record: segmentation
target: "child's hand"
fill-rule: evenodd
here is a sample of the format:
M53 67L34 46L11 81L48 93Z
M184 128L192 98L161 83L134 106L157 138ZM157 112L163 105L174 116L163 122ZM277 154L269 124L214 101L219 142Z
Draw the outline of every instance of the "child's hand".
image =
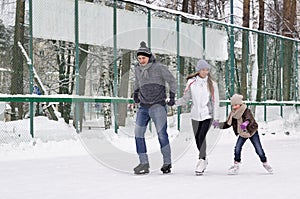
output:
M249 123L249 121L246 121L240 125L240 127L243 131L247 129L246 128Z

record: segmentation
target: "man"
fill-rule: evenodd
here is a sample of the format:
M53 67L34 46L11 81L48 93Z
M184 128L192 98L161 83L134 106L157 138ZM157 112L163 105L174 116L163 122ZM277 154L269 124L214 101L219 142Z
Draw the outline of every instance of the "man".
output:
M154 56L144 41L141 41L140 47L137 51L137 58L139 63L135 67L134 101L140 104L137 114L136 120L135 133L136 149L140 160L140 164L134 168L134 174L145 174L149 173L149 164L145 139L145 134L148 123L152 118L156 128L163 158L163 165L160 170L164 173L171 173L171 151L167 131L167 114L166 103L171 107L175 104L176 80L167 67L156 61ZM166 81L169 86L169 100L166 101Z

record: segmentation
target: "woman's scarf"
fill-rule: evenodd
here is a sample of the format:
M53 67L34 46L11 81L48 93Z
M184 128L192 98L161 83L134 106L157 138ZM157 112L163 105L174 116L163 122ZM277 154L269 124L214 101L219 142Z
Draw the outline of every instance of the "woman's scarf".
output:
M237 130L238 134L242 134L243 132L241 128L239 128L240 126L243 122L242 116L245 111L247 108L248 107L244 104L242 104L239 109L235 110L232 110L229 116L228 117L227 124L231 126L232 124L232 118L236 119L237 121Z

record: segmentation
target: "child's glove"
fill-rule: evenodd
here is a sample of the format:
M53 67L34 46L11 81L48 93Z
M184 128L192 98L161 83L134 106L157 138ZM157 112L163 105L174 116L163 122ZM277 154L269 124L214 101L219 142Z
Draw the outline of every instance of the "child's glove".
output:
M212 122L212 124L214 127L215 128L219 128L219 121L215 120Z
M243 131L247 129L246 128L249 123L249 121L246 121L240 125L240 127Z

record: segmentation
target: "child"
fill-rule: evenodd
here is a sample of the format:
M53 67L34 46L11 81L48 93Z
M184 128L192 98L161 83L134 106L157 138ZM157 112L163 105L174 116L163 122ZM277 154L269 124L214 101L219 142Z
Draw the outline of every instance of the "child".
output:
M263 167L270 173L274 172L271 167L267 162L267 158L266 157L260 141L259 135L257 129L258 129L258 125L255 120L251 112L247 107L242 101L243 97L242 95L234 94L231 98L231 102L232 110L228 117L227 121L219 124L218 122L213 122L213 127L219 127L220 129L224 129L228 128L232 126L235 133L238 137L235 147L234 154L234 165L229 168L229 174L237 174L239 170L241 159L241 154L242 148L244 144L247 140L249 138L254 147L256 152L260 159L263 164Z

